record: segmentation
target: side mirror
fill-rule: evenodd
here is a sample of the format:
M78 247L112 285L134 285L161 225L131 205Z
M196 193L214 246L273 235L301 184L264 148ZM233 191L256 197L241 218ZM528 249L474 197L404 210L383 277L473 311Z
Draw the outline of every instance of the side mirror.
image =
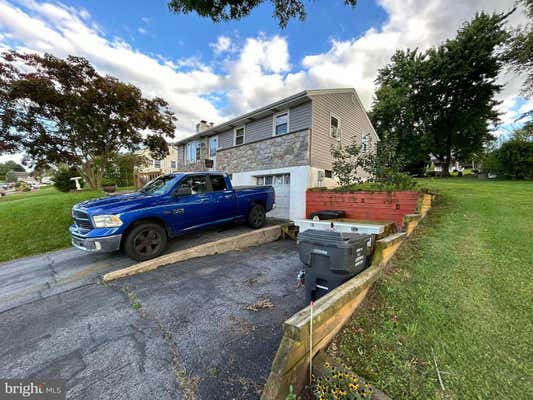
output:
M174 197L181 197L188 196L192 195L192 189L189 187L179 187L174 193Z

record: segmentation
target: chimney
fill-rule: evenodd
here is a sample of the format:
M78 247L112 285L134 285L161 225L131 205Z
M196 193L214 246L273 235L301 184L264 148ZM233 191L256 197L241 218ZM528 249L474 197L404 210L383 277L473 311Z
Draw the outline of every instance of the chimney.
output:
M196 123L196 132L198 133L210 128L211 125L205 120L201 120L197 125Z

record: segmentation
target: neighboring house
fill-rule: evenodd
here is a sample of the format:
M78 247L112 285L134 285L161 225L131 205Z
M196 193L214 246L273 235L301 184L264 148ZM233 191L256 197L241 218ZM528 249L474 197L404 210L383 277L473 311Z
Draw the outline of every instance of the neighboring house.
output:
M178 150L176 146L172 144L169 144L169 153L164 159L160 160L154 159L152 158L148 149L144 149L136 153L146 158L147 161L146 164L136 169L136 172L149 174L152 173L169 173L178 171Z
M233 185L274 185L276 192L276 208L269 215L280 218L293 219L305 217L306 203L306 190L311 187L322 186L336 186L338 181L333 177L331 147L350 144L354 137L364 150L374 152L379 139L354 88L340 89L306 90L215 126L202 121L197 125L197 134L177 142L178 160L177 169L181 171L221 170L231 174Z
M448 171L450 174L455 171L462 172L466 169L476 169L475 161L460 161L454 158L453 157L448 167ZM443 172L443 166L441 162L440 162L438 158L431 154L430 155L430 165L428 166L428 170L433 170L437 176Z

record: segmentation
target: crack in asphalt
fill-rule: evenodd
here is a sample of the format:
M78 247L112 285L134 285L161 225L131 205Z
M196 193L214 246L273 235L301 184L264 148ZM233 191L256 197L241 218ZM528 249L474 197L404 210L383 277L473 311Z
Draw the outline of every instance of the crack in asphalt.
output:
M177 347L173 339L171 331L164 324L156 313L148 313L138 300L134 290L127 286L121 288L117 288L113 285L107 285L109 289L117 291L127 300L132 307L139 315L143 320L154 322L170 352L172 357L171 366L173 373L184 396L185 400L193 400L197 399L197 395L199 379L198 377L194 377L187 373L186 369L180 366Z

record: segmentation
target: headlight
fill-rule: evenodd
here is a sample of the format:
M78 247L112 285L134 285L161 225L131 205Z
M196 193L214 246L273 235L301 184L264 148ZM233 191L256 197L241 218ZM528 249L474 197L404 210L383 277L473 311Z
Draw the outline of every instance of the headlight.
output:
M100 215L96 216L93 216L94 227L98 228L113 227L118 227L122 225L122 221L118 215Z

